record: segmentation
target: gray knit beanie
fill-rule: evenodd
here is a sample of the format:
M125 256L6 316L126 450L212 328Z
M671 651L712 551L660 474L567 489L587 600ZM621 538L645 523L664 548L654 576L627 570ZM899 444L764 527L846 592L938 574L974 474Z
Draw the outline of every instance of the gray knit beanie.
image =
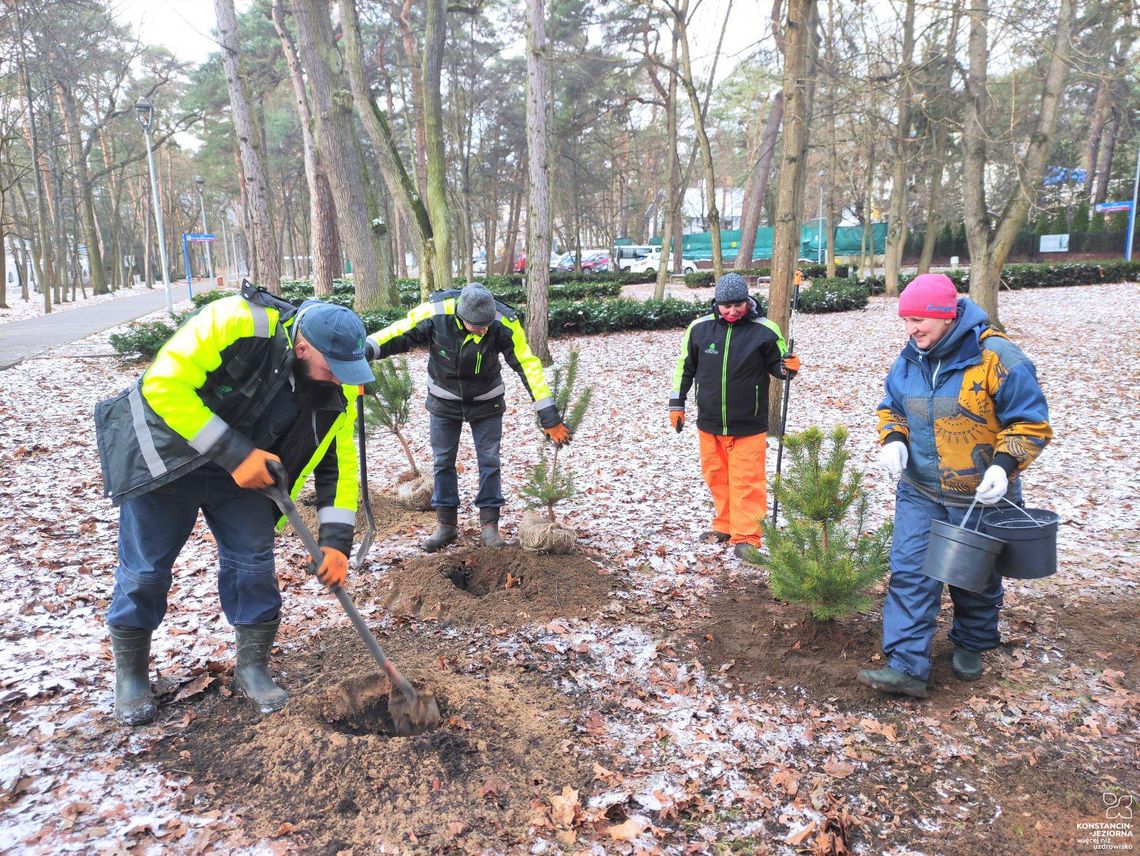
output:
M715 299L718 304L728 304L740 302L749 299L748 287L745 279L739 273L727 273L720 277L716 284Z
M496 315L495 298L481 283L474 282L464 286L460 294L457 306L457 313L461 319L475 326L488 326L495 320Z

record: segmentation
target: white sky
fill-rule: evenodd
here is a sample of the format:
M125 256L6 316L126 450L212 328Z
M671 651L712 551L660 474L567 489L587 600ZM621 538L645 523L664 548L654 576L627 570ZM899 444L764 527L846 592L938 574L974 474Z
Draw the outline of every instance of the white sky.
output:
M122 23L131 25L146 43L163 45L182 61L199 62L218 48L211 36L216 20L213 0L111 0L116 16ZM769 38L770 30L768 19L770 5L760 0L702 0L690 30L694 67L705 70L715 50L725 12L732 2L731 14L717 71L717 79L722 79L743 59L749 55L760 38ZM250 6L250 0L235 0L239 14Z

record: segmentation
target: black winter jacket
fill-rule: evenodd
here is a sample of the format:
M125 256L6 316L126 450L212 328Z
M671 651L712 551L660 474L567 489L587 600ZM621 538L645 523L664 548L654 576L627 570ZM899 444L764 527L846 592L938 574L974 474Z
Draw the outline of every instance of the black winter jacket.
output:
M759 314L756 302L750 298L749 313L731 325L720 316L714 300L711 313L696 319L687 327L675 368L668 409L684 411L689 388L696 383L697 427L707 433L731 436L750 436L768 431L768 375L785 379L781 361L787 348L777 324Z

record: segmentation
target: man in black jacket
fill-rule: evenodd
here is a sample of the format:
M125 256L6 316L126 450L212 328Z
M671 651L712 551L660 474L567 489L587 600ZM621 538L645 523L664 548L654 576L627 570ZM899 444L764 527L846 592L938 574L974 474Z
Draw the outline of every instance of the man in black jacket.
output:
M510 307L499 302L479 283L470 283L461 290L452 289L433 293L429 301L411 310L406 317L368 337L368 359L378 359L407 351L416 344L426 344L429 348L427 409L430 415L430 436L434 458L434 485L432 504L437 514L437 531L422 543L424 551L435 552L456 540L458 533L458 480L455 464L463 422L470 422L479 468L479 488L474 505L480 509L481 539L486 546L501 547L504 543L498 532L500 511L505 502L500 485L500 446L506 393L499 358L500 353L519 376L530 395L544 433L557 447L570 442L570 433L556 407L539 360L531 352L519 318Z
M678 433L684 428L686 395L695 381L697 388L698 427L703 475L711 491L716 512L711 529L701 539L731 544L737 557L746 558L748 546L761 547L761 522L766 512L766 443L769 375L786 380L794 376L800 367L798 357L786 353L786 345L777 324L759 314L756 302L749 296L745 279L731 272L718 279L712 312L693 321L686 331L676 364L669 404L669 420Z

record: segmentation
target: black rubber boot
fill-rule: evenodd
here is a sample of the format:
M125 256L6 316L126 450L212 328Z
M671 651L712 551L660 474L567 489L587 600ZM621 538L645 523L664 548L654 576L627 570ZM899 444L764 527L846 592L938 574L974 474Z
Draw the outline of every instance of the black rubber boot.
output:
M457 507L436 507L437 527L435 532L421 543L421 547L425 552L434 553L457 540L458 534L457 522L458 514Z
M480 508L481 539L483 544L496 549L504 547L506 543L500 535L499 530L500 509L496 507Z
M268 661L280 621L276 620L252 625L236 625L237 659L234 675L234 685L257 705L261 713L269 713L283 709L288 699L288 694L274 683L268 668Z
M859 672L858 679L863 684L883 692L904 695L917 698L926 698L926 682L902 672L892 667L888 666L877 670L864 670Z
M152 632L147 630L112 625L109 629L115 662L115 715L123 724L134 726L150 723L157 717L157 706L150 686L149 675L149 657Z
M959 680L968 682L979 679L982 675L983 670L981 653L955 645L952 656L952 671Z

